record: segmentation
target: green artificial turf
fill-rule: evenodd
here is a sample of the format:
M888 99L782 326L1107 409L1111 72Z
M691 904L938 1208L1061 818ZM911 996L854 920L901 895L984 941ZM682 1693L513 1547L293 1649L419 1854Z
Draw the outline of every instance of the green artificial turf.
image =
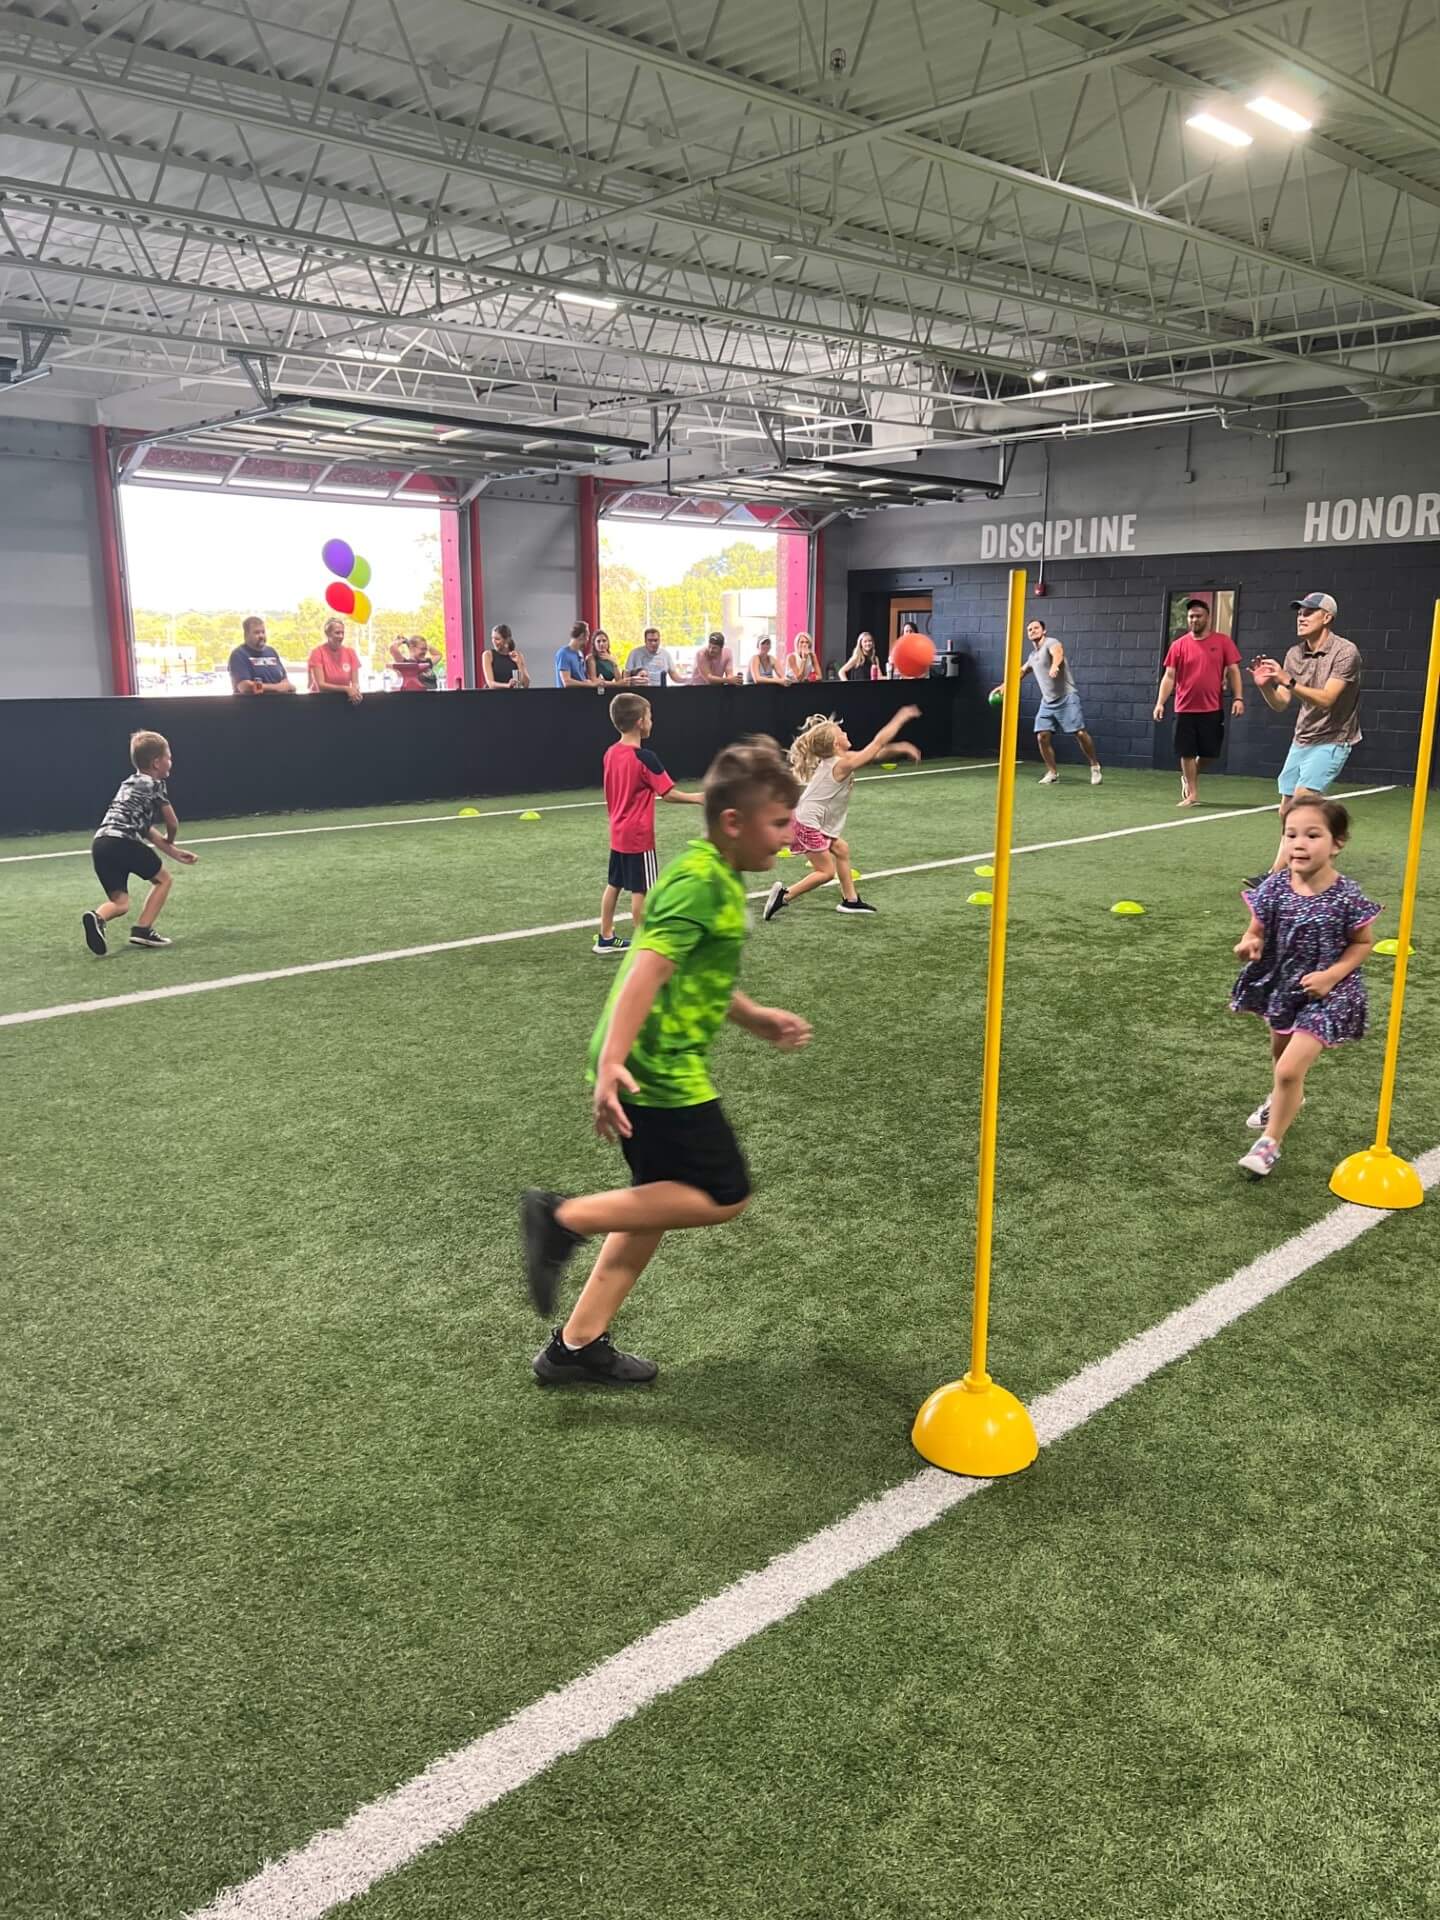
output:
M580 1064L610 976L579 931L0 1029L0 1060L21 1121L4 1158L3 1422L6 1789L0 1910L32 1919L177 1915L914 1469L907 1428L926 1391L964 1368L987 919L966 866L866 883L882 915L848 925L822 892L752 936L745 987L814 1019L813 1048L783 1057L727 1031L716 1074L756 1172L756 1204L733 1228L671 1240L624 1315L621 1335L662 1362L658 1388L636 1397L542 1395L527 1374L540 1335L519 1287L513 1211L521 1187L612 1184L619 1158L590 1135ZM996 1489L508 1803L360 1904L384 1914L1011 1913L1420 1913L1436 1673L1423 1615L1433 1506L1436 1200L1381 1229ZM1268 1075L1263 1032L1225 1012L1243 875L1268 862L1275 820L1258 814L1022 856L1014 870L991 1362L1004 1383L1032 1397L1327 1211L1333 1161L1370 1139L1391 964L1369 966L1376 1037L1322 1062L1278 1173L1251 1186L1233 1168ZM568 813L218 844L179 879L162 923L175 947L93 961L77 937L94 886L82 859L0 867L3 1011L592 916L605 861L603 814ZM850 834L864 872L989 850L994 774L980 770L861 789ZM1120 773L1094 791L1073 775L1018 792L1018 844L1172 820L1172 781ZM1433 884L1418 924L1394 1137L1411 1154L1440 1142ZM1395 914L1409 795L1362 798L1345 866ZM1266 804L1263 782L1213 781L1213 810ZM661 854L682 844L696 816L661 808ZM1111 918L1116 897L1143 900L1144 919Z

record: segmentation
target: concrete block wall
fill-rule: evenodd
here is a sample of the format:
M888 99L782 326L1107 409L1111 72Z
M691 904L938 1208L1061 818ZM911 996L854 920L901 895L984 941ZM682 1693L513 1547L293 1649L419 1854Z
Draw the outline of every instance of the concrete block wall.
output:
M1263 651L1281 659L1295 636L1290 602L1311 589L1331 592L1339 603L1338 630L1357 644L1364 658L1363 741L1350 760L1350 775L1359 779L1412 779L1434 602L1440 597L1440 545L1425 544L1190 555L1166 554L1052 562L1045 569L1047 593L1027 604L1065 644L1102 759L1118 766L1148 767L1156 763L1157 732L1151 716L1163 655L1166 596L1172 591L1227 587L1237 591L1234 637L1245 662ZM1009 570L994 565L923 568L935 609L931 628L939 646L960 648L974 656L979 684L995 684L1002 672ZM1231 725L1227 772L1271 776L1279 769L1293 728L1289 718L1271 714L1246 676L1247 714ZM862 624L865 596L910 590L922 569L857 570L849 574L849 631ZM1162 764L1168 764L1169 721L1159 732ZM1022 735L1035 695L1026 690Z

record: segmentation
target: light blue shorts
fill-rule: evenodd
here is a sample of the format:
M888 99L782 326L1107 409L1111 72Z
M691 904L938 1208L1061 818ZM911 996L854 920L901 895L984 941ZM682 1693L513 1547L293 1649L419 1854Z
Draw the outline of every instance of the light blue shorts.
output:
M1283 797L1292 797L1299 787L1324 795L1342 773L1352 750L1352 743L1319 743L1305 746L1293 744L1278 777L1278 790Z
M1069 735L1085 729L1083 710L1078 695L1073 691L1057 702L1042 701L1038 709L1034 725L1035 733L1061 731Z

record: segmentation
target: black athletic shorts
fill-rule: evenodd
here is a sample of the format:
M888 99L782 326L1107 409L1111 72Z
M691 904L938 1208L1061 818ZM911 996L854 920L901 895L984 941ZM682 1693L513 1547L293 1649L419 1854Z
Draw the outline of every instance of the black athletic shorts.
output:
M1174 719L1174 750L1177 758L1189 758L1214 759L1220 757L1224 742L1224 711L1180 713Z
M658 865L656 852L652 850L642 853L629 853L612 850L609 857L608 884L623 892L645 893L652 889L657 879Z
M682 1108L646 1107L623 1103L633 1134L620 1142L635 1187L662 1181L676 1181L699 1189L721 1206L737 1205L751 1194L750 1172L736 1137L718 1099Z
M162 870L163 862L153 843L143 843L118 835L100 834L92 842L92 859L96 875L106 896L119 892L128 892L129 879L132 873L148 881L156 879Z

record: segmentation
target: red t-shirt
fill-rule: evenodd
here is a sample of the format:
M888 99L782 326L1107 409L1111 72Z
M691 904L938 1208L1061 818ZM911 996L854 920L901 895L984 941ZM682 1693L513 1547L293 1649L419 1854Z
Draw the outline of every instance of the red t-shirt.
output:
M655 798L668 792L674 784L657 755L646 746L634 747L620 740L609 748L604 758L604 792L610 820L610 843L612 851L623 853L646 853L655 849L654 814Z
M349 685L352 675L358 685L360 666L357 654L346 644L335 650L323 642L313 648L307 663L317 677L336 687Z
M1175 674L1175 713L1212 713L1222 709L1225 669L1240 662L1238 650L1229 635L1212 630L1198 637L1187 631L1175 639L1165 656L1164 667Z

